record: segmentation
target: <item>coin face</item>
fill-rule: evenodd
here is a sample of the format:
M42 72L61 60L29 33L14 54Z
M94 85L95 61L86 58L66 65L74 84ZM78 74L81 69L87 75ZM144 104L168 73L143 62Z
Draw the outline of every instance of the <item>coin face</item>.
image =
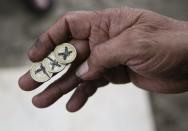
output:
M55 57L59 63L66 64L70 63L74 61L77 55L77 52L74 46L68 43L64 43L56 47L54 51Z
M41 62L37 63L34 63L31 68L30 71L30 72L32 79L38 82L46 82L47 81L52 77L53 73L48 72Z
M42 63L48 72L55 73L62 71L65 67L66 65L60 63L56 60L54 52L52 52L49 56L44 59Z

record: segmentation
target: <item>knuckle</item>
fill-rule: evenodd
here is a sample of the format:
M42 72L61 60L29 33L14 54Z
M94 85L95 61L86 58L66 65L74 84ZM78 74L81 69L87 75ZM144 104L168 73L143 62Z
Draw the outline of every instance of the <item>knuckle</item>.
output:
M65 17L69 17L75 14L75 11L70 11L65 13Z
M66 15L62 16L61 20L65 20L69 22L70 21L73 19L75 19L76 13L76 11L70 11L66 13L64 14Z
M76 18L81 15L87 14L89 11L70 11L66 13L64 13L66 14L62 17L67 19Z

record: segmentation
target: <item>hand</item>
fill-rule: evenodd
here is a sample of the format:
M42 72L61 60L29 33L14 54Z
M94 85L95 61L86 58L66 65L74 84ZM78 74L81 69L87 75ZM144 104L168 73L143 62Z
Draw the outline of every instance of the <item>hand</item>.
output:
M65 94L76 88L75 92L72 96L67 104L67 109L73 112L79 110L85 103L90 96L94 94L97 88L108 84L109 83L122 84L131 82L141 88L151 91L166 93L174 93L186 91L188 90L188 80L187 82L188 74L188 38L188 27L186 22L178 21L149 11L129 8L122 8L118 9L109 9L101 11L81 11L68 13L63 16L50 28L44 33L40 37L29 51L28 56L34 62L39 61L46 57L55 47L57 45L69 41L75 46L78 52L78 57L68 72L61 78L52 84L44 91L33 98L33 103L35 106L43 108L49 106ZM39 84L32 80L30 74L27 73L19 79L19 86L24 90L32 90L38 87Z

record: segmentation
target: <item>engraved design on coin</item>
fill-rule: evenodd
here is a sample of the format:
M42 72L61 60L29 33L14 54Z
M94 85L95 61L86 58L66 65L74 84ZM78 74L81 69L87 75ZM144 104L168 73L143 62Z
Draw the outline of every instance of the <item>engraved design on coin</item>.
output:
M31 66L30 72L32 79L38 82L46 82L47 81L52 77L53 73L48 72L44 66L41 62L37 63L33 63L32 68Z
M66 64L70 63L74 61L77 55L77 52L74 46L68 43L64 43L56 47L54 51L55 57L59 63Z
M48 72L56 73L62 71L65 67L66 65L60 63L56 60L54 52L52 52L48 57L44 59L42 63Z

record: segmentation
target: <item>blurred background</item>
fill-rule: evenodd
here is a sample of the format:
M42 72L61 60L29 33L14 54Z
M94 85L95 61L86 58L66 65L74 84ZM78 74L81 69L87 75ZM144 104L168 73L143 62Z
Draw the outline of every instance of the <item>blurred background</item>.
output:
M50 11L45 13L43 12L38 13L33 11L21 0L1 0L0 5L0 75L0 131L18 131L22 130L33 131L57 131L61 130L70 131L84 131L88 130L95 131L105 131L103 130L113 131L188 131L188 93L173 95L151 94L141 90L130 84L117 86L113 85L100 89L90 100L82 110L75 114L69 113L65 110L65 104L71 93L60 100L50 107L45 109L36 109L31 103L32 96L45 88L45 85L32 92L24 92L19 89L17 83L18 78L29 68L30 63L26 56L26 52L39 34L47 29L56 19L67 11L78 10L94 10L115 7L128 6L149 9L168 16L182 20L188 20L188 7L187 9L188 1L186 0L54 0L54 4Z

